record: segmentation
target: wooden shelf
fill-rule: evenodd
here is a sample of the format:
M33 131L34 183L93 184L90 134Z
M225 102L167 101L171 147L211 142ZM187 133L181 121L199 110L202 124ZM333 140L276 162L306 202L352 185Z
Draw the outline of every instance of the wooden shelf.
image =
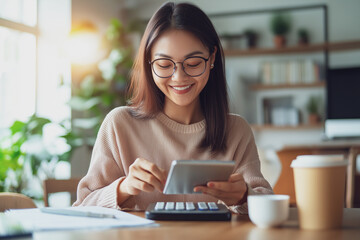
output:
M251 90L256 91L267 90L278 89L297 88L320 88L325 87L325 81L321 81L323 82L319 82L308 84L309 83L293 84L276 84L272 85L268 84L255 84L249 85Z
M313 53L327 50L332 51L336 51L345 50L360 49L360 40L358 41L338 42L334 43L322 44L316 44L301 46L292 46L281 48L256 48L247 50L237 49L229 49L224 51L226 57L245 56L268 55L287 54L298 53L296 54L307 53Z
M320 123L318 124L311 125L307 124L303 124L295 126L277 126L269 124L260 125L256 124L251 124L251 128L256 131L263 130L294 130L319 129L323 128L323 123Z

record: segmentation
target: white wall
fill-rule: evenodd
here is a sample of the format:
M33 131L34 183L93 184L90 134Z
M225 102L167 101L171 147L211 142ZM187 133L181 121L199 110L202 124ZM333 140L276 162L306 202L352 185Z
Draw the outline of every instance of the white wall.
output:
M47 117L54 121L59 122L70 117L70 108L66 103L70 100L70 83L71 79L70 72L70 64L64 55L64 43L71 27L71 0L65 0L60 2L56 0L40 0L38 8L39 21L38 25L40 34L38 41L38 77L37 106L37 115ZM60 79L64 82L64 86L59 87ZM54 112L54 106L58 110Z

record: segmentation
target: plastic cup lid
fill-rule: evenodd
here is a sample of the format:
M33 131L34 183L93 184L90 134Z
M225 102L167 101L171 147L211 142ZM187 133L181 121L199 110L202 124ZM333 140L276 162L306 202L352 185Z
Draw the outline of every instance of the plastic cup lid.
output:
M348 162L348 161L344 160L344 156L342 155L301 155L296 157L296 159L292 161L291 166L293 168L309 168L328 167L347 166Z

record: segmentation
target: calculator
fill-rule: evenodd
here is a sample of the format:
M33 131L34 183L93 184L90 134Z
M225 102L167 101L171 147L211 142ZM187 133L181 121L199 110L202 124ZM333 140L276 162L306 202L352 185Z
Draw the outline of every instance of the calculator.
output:
M155 203L151 203L146 210L145 213L146 218L154 220L172 220L195 221L231 221L231 213L225 205L212 202L157 202Z

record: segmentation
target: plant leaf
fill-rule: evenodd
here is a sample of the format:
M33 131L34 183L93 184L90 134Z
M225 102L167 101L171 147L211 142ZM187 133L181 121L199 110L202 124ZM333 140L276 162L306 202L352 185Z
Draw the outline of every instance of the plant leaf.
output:
M101 98L99 97L95 97L88 99L86 99L82 97L76 96L74 96L70 99L69 104L72 109L80 111L85 111L90 109L101 102Z
M101 118L99 117L95 117L91 118L86 118L78 119L74 119L73 123L75 127L81 128L84 129L92 129L96 127L97 125L101 123Z
M10 128L12 135L14 135L16 133L23 131L26 124L23 122L19 121L15 121Z

